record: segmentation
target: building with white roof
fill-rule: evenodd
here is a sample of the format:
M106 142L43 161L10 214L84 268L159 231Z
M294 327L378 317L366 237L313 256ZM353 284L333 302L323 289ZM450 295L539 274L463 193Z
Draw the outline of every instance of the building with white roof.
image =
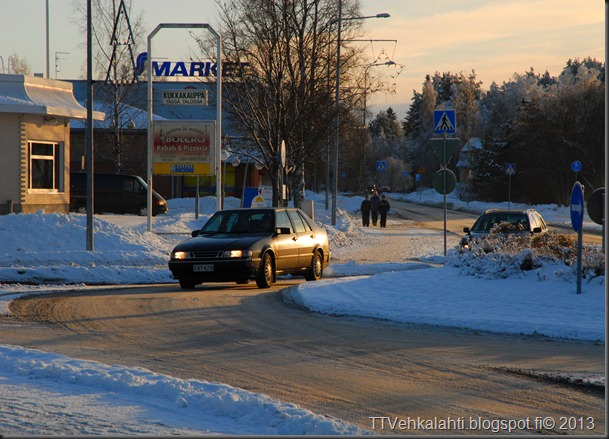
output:
M46 212L68 212L70 196L70 119L87 119L87 111L74 97L72 83L30 76L10 74L0 74L0 152L2 159L0 163L0 214L15 213L32 213L42 209ZM92 116L94 120L104 120L104 113L95 111Z

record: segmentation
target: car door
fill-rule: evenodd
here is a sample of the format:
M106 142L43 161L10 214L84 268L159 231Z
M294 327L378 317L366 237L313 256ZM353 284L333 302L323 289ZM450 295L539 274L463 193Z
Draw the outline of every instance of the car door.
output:
M276 246L275 250L276 262L276 267L277 271L290 271L295 270L298 266L299 253L298 244L298 236L289 218L286 210L282 209L275 212L276 230L282 229L285 232L290 232L288 233L279 233L276 237Z
M315 235L308 223L303 219L297 210L288 210L288 213L294 225L297 236L297 243L299 254L298 267L302 268L310 266L314 248L315 246Z

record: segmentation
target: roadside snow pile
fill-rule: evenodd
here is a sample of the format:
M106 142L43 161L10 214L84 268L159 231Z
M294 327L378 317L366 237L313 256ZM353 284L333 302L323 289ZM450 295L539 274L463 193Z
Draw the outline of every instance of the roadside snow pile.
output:
M117 282L123 272L127 271L142 283L165 282L172 281L166 265L171 247L162 237L154 233L136 231L132 229L119 227L98 217L94 217L94 252L86 251L86 215L74 214L45 213L39 212L34 214L16 214L0 216L0 240L2 247L0 254L0 280L7 283L59 283L76 284L80 283L103 284L112 284Z
M86 232L86 215L75 214L45 213L41 211L33 214L0 215L0 233L3 251L0 255L0 264L11 263L49 262L64 261L63 252L85 252ZM170 250L161 237L153 233L143 232L137 232L124 228L119 227L96 216L94 221L95 252L105 257L110 252L113 256L109 259L114 262L122 260L122 256L129 256L135 254L145 252L148 258L147 263L151 261L165 261L167 255Z
M19 377L27 377L31 385L38 381L44 383L51 381L73 394L90 393L94 389L112 400L112 405L124 406L162 407L179 417L185 427L199 432L211 431L215 434L289 435L320 435L337 434L360 435L369 433L342 420L315 414L294 404L284 403L262 394L257 394L223 384L191 379L186 380L152 372L143 368L128 368L91 361L74 359L61 355L17 347L0 345L0 371ZM156 419L152 425L160 429L176 421ZM117 424L113 431L125 434ZM139 413L132 417L143 417L146 413ZM133 429L130 433L147 433ZM103 396L98 404L105 404ZM61 431L65 432L68 427L64 425Z

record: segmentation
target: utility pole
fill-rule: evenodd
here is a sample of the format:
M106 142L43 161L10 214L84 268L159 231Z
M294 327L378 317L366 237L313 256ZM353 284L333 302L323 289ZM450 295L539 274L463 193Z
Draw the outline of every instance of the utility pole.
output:
M49 0L46 0L46 78L50 80L50 59L49 50L50 52L49 45Z

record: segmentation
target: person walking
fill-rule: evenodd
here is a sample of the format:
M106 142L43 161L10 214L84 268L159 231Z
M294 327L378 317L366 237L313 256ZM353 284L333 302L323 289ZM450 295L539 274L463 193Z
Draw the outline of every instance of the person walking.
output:
M385 195L384 196L383 194L378 207L378 211L380 215L380 227L385 229L386 225L387 214L390 209L390 205Z
M360 207L362 216L363 227L369 227L370 219L371 203L367 194L366 194L365 198L362 202Z
M379 197L377 192L374 192L374 193L370 200L371 206L371 215L373 227L377 225L378 217L378 213L379 213L378 209L380 202L380 197Z

